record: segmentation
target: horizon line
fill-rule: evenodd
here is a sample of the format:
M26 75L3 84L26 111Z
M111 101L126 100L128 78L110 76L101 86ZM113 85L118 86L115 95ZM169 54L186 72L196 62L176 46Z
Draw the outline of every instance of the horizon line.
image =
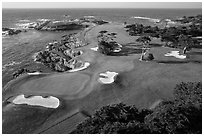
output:
M32 7L25 8L21 8L15 7L17 8L2 7L2 9L114 9L112 8L117 9L202 9L202 7L200 8L187 8L189 7L184 8L180 7L182 8L170 8L172 7L168 8L161 8L163 7L159 8L155 7L149 8L144 8L136 7L138 8L133 8L123 7L125 8L121 7L106 7L108 8L104 7L99 8L101 7L94 8L90 7L91 8L85 7L81 8L73 7L74 8L70 7L64 8L65 7L61 8L58 7L54 8L53 7L45 8L47 7L43 8L34 8L36 7L30 8Z

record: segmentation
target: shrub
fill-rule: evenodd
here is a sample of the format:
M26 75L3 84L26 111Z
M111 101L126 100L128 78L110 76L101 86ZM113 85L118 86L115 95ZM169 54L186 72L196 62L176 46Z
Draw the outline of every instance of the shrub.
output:
M174 94L175 98L174 102L175 101L177 105L182 106L187 106L191 105L196 107L198 108L202 108L202 83L200 82L189 82L185 83L183 82L179 84L174 88Z
M102 108L95 112L95 113L92 117L87 119L83 122L77 126L77 128L71 133L144 133L148 132L143 123L144 122L144 118L146 115L151 113L152 112L146 109L142 110L138 110L135 106L127 106L124 104L120 103L118 104L110 105L102 107Z
M201 81L196 83L193 82L183 83L176 85L174 92L175 98L170 101L164 101L152 110L144 109L139 110L134 106L128 106L122 103L118 104L111 105L105 106L96 111L93 116L87 119L83 122L79 124L75 130L71 133L115 133L120 134L124 133L129 134L143 134L147 133L170 134L195 134L202 133L202 97L201 93L202 87Z

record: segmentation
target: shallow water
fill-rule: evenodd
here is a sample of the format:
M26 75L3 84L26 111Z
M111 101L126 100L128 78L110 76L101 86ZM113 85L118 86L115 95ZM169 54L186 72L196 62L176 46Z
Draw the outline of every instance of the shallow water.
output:
M44 32L33 30L31 30L27 32L23 32L17 35L9 36L6 38L2 39L2 53L3 79L3 86L10 80L12 79L12 74L19 69L23 68L27 68L39 71L44 71L42 72L50 71L50 69L45 67L44 65L38 63L38 64L33 61L33 57L32 57L35 53L40 51L44 49L49 42L53 42L53 40L60 40L63 35L71 33L79 32L79 30L75 31L61 32Z

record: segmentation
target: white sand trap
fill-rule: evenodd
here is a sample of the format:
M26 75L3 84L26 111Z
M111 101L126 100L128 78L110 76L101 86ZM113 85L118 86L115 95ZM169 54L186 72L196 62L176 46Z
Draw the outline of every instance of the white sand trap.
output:
M81 67L67 71L70 72L74 72L86 69L90 64L89 62L85 62L82 67Z
M95 48L90 48L91 50L96 51L98 50L98 47L93 47Z
M42 73L40 72L36 72L32 73L26 73L29 75L38 75Z
M170 53L166 53L165 56L171 56L181 59L185 59L187 57L185 55L181 55L180 56L179 51L171 51Z
M99 73L101 74L99 75L104 77L100 77L98 80L99 82L105 84L109 84L114 82L114 77L119 74L115 72L106 71L108 72L103 73Z
M121 48L118 48L113 51L114 52L120 52L121 50Z
M25 98L24 95L20 95L16 97L13 101L14 104L26 104L34 106L40 106L48 108L57 108L60 104L60 102L58 98L52 96L46 97L48 98L44 98L41 96L33 96L29 98Z

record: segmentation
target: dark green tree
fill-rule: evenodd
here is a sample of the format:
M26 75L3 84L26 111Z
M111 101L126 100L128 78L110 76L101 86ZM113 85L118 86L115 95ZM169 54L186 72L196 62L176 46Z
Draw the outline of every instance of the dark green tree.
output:
M183 54L186 54L186 51L191 49L192 48L194 43L193 44L193 39L189 36L188 36L181 34L178 39L178 43L182 48L183 46Z
M144 36L140 36L136 41L142 43L143 47L142 49L142 53L140 59L141 60L143 60L145 54L147 50L147 48L149 44L149 43L151 40L151 38L149 36L145 35Z
M162 102L152 110L144 109L138 109L134 106L128 106L122 103L118 104L111 105L105 106L96 111L91 117L86 119L84 122L80 123L77 127L72 133L78 133L82 134L89 133L97 133L97 134L101 133L134 134L156 133L157 134L201 134L202 132L202 86L201 82L188 82L186 83L182 83L177 85L174 90L174 94L175 98L171 100Z
M149 132L147 128L145 126L143 122L144 122L144 117L152 112L146 109L142 110L138 110L135 106L128 106L124 104L120 103L118 104L110 105L102 107L102 108L95 112L95 113L92 117L87 119L83 122L79 124L75 130L71 133L147 133Z

